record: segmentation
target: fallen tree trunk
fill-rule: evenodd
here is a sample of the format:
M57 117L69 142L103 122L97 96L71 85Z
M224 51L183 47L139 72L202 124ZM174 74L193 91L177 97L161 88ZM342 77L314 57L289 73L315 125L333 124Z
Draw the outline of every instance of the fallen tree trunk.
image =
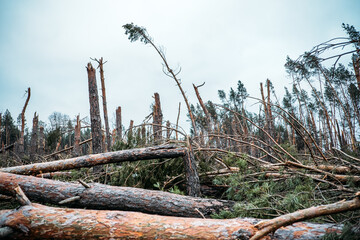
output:
M172 158L181 157L185 155L188 149L183 147L178 147L174 145L163 145L154 147L126 150L88 155L62 160L32 164L12 167L5 168L1 168L0 171L27 175L59 171L88 167L105 164L112 163L128 161L146 160L151 159Z
M212 213L216 213L222 210L231 210L235 203L233 201L199 198L179 195L166 192L127 187L118 187L100 184L88 184L89 188L85 185L57 181L29 176L17 175L9 173L0 172L0 194L13 195L13 189L18 185L21 187L30 200L45 203L57 204L64 200L76 197L81 197L75 201L62 205L73 207L96 209L107 209L136 211L164 215L190 217L200 217L204 216L209 217Z
M6 233L9 239L112 239L228 239L248 239L257 232L255 226L260 220L250 218L221 220L215 219L180 218L146 214L134 212L126 212L118 211L71 209L49 207L38 204L30 204L14 210L4 210L0 211L0 226ZM283 228L272 235L263 239L318 239L326 233L334 231L340 232L340 228L331 224L315 224L302 222Z

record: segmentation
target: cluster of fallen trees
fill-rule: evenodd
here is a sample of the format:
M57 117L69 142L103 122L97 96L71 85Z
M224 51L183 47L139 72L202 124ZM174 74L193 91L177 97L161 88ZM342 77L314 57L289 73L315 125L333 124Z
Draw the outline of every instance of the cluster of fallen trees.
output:
M294 223L324 215L359 209L360 205L359 194L355 194L353 199L332 204L305 209L269 220L262 220L250 218L221 220L213 219L207 219L211 214L224 210L232 210L236 202L196 197L200 188L191 185L198 184L194 179L199 179L192 151L185 147L179 147L172 145L165 145L156 147L127 150L90 155L69 159L0 169L0 194L8 196L16 197L22 207L12 210L0 210L0 238L19 239L118 239L126 238L131 239L143 238L148 239L185 239L189 238L204 239L315 239L329 232L340 232L342 226L331 224L316 224L304 222ZM46 173L111 163L177 157L183 157L185 167L188 197L166 192L127 187L118 187L95 183L87 183L81 180L77 183L71 183L42 178L43 174ZM32 202L64 206L68 208L50 207Z

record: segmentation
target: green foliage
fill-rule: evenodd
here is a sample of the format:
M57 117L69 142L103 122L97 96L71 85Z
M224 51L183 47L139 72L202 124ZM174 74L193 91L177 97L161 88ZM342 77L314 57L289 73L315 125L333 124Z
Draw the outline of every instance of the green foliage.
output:
M213 215L214 218L252 217L261 218L271 218L282 213L294 212L294 211L316 205L317 201L313 198L314 194L315 183L309 178L298 177L296 176L277 182L271 180L267 180L263 176L258 177L258 181L252 182L247 182L242 174L236 174L226 177L218 177L214 179L213 184L224 185L230 186L226 192L226 196L228 199L237 201L238 203L233 211L231 212L224 211Z
M50 151L53 151L56 147L57 143L61 136L61 131L60 127L51 130L47 133L46 138L47 146Z
M137 26L132 23L131 24L127 24L123 25L123 27L125 30L125 34L128 35L128 39L132 42L134 42L140 39L140 41L146 44L151 42L151 39L148 34L146 30L146 28Z
M17 141L18 138L20 134L20 132L16 126L15 127L14 121L9 110L6 110L4 114L2 114L1 125L2 125L2 129L0 129L0 145L2 141L5 145L9 145ZM6 136L8 135L9 141L8 143L6 137Z

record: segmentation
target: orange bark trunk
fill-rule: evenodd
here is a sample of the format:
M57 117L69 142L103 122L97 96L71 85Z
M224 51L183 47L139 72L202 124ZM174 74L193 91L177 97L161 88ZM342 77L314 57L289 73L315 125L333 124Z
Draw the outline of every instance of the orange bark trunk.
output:
M255 225L260 220L254 219L232 219L226 220L183 218L169 217L132 212L113 211L53 208L38 204L27 205L15 210L4 210L0 211L1 226L14 231L8 235L12 239L97 239L248 239L257 232ZM264 237L263 239L300 239L317 239L321 236L330 231L337 231L339 229L330 224L297 223L292 226L286 227L270 236Z

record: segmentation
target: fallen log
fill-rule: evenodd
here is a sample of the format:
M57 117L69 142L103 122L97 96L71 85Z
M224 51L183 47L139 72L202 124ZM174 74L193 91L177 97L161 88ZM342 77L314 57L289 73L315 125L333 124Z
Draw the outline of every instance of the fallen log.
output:
M14 210L4 210L0 211L0 228L6 232L8 239L85 239L89 240L94 239L249 239L258 231L255 226L260 220L251 218L222 220L214 219L184 218L170 217L132 212L98 210L69 209L49 207L42 205L33 203ZM340 232L340 226L336 226L332 224L317 224L302 222L285 227L271 235L262 239L318 239L326 233L331 232Z
M146 160L153 159L169 158L184 157L188 149L183 147L178 147L174 145L163 145L154 147L126 150L111 152L87 155L68 159L64 160L59 160L55 161L31 164L27 165L17 166L5 168L1 168L0 171L5 172L28 175L50 172L60 171L80 168L87 167L92 167L98 165L128 161Z
M63 206L96 209L108 209L134 211L138 211L146 213L175 216L192 217L202 217L202 215L209 217L212 213L216 213L222 210L231 210L235 203L233 201L199 198L179 195L166 192L127 187L118 187L95 183L81 184L70 183L41 178L29 176L11 174L11 173L0 172L0 193L7 195L14 195L13 188L19 185L23 190L30 200L43 203L58 204L60 202L73 197L81 197Z
M259 240L271 232L273 232L282 227L292 224L292 223L317 217L327 215L348 211L360 209L360 192L357 192L353 200L347 201L343 200L339 202L331 204L319 206L310 207L310 208L300 210L295 212L280 216L276 218L269 220L262 221L256 224L255 227L260 230L249 240Z

